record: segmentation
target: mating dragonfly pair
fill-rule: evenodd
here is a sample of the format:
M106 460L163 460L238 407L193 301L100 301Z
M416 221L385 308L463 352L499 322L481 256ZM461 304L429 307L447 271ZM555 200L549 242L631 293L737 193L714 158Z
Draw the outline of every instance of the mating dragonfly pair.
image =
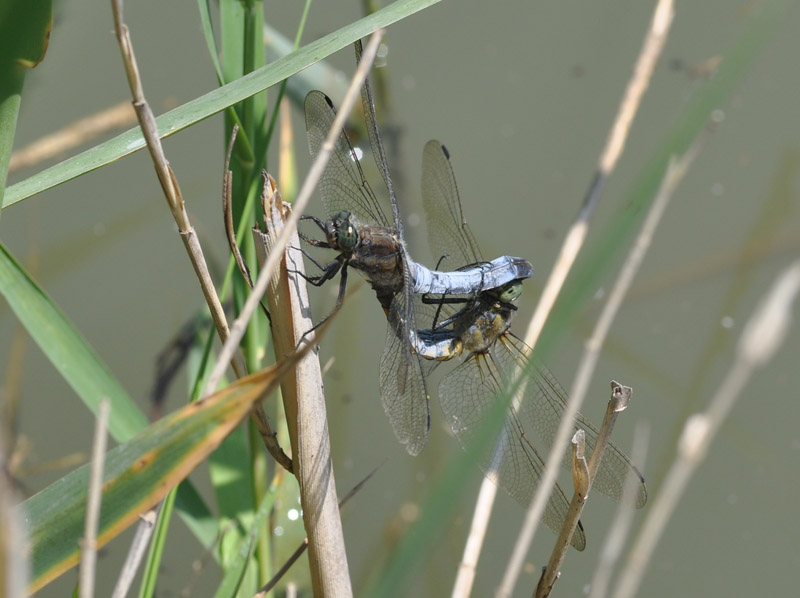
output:
M566 404L566 393L546 367L531 360L531 349L508 329L525 279L533 275L533 267L526 259L504 256L488 262L483 260L474 238L464 218L449 154L439 141L429 141L424 148L422 166L422 193L431 248L451 270L445 272L429 269L412 260L406 248L399 209L378 128L370 86L366 80L361 95L371 150L391 199L391 222L363 174L358 158L345 132L341 131L319 185L328 218L303 217L314 221L325 235L325 240L304 239L312 245L340 251L333 261L320 266L322 274L308 280L319 286L341 273L338 303L344 299L348 266L359 270L372 286L389 323L385 348L380 361L379 386L384 409L397 438L411 455L419 454L427 442L431 425L427 377L442 362L463 358L460 364L439 383L439 402L454 434L464 446L469 444L513 377L520 371L534 371L517 404L509 406L499 441L480 459L483 472L525 507L529 504L544 470L543 460L527 433L533 429L547 445L551 445ZM625 478L632 469L640 479L636 504L641 508L648 498L643 478L622 451L612 444L607 448L592 488L619 501ZM320 91L311 91L305 99L306 125L311 156L317 156L336 116L332 101ZM561 487L554 488L544 516L545 525L559 532L570 504ZM579 413L574 426L585 430L588 450L594 450L598 430ZM571 543L581 551L585 545L585 536L579 527Z

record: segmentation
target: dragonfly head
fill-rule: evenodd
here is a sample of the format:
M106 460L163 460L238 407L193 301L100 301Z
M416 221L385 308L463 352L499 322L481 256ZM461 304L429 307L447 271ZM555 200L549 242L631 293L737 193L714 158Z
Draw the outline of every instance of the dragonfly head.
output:
M493 297L503 303L510 303L517 300L520 296L522 292L522 287L523 279L515 279L501 286L488 291Z
M328 242L332 247L345 252L352 252L358 242L357 224L352 214L347 211L341 211L332 215L331 219L326 222L326 234Z

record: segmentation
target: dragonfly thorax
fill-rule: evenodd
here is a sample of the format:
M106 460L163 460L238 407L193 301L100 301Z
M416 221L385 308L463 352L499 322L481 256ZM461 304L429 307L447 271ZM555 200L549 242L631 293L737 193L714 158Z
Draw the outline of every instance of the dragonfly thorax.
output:
M503 287L482 293L476 305L454 324L454 329L462 344L461 349L468 354L487 352L497 340L507 332L510 327L513 314L517 309L512 303L498 298L499 295L508 294L510 290L503 291ZM509 282L505 287L518 288L521 292L521 284L516 286ZM510 300L512 301L519 297L519 293Z

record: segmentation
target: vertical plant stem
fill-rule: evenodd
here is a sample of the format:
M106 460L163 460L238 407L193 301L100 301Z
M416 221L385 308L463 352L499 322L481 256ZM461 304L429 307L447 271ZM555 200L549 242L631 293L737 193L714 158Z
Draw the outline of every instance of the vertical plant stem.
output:
M614 319L651 243L653 235L676 188L696 156L701 145L702 137L679 160L671 162L636 240L614 284L589 340L575 376L569 395L569 399L546 465L544 478L550 482L550 491L555 481L555 472L561 460L564 448L560 443L572 428L572 423L588 391L591 378L599 358L599 353ZM517 560L523 558L532 540L538 520L534 507L544 506L550 493L543 490L544 479L538 490L534 503L527 513L525 524L518 538L512 559ZM604 448L599 437L590 462L592 481L597 470Z
M573 475L575 490L564 524L552 552L546 568L543 572L535 592L535 598L547 598L560 574L560 568L566 556L573 535L578 525L590 488L598 469L603 454L609 442L618 414L627 408L633 389L611 381L612 390L603 423L600 428L597 440L588 464L584 457L584 433L580 429L573 438ZM576 455L577 437L580 441L579 455Z
M300 439L309 443L311 462L299 467L295 472L298 477L304 509L304 521L310 544L309 556L316 596L352 596L346 562L334 486L330 483L333 473L329 460L321 460L318 452L323 441L327 444L327 439L304 433L301 427L301 415L314 417L314 413L297 408L298 421L293 423L287 409L291 427L297 426L293 446ZM335 140L344 124L345 119L359 95L361 87L375 56L383 32L379 30L372 35L333 125L302 186L293 210L286 220L263 263L253 289L231 329L231 334L224 344L204 389L203 396L215 388L242 335L246 324L264 295L279 265L285 258L284 252L291 239L296 237L297 223L333 151ZM312 426L313 431L328 428L317 423ZM298 446L298 459L303 449ZM338 526L339 538L335 538ZM311 493L304 497L303 492Z
M309 539L309 561L314 595L348 596L352 594L338 508L334 474L331 457L321 370L318 355L310 355L297 365L294 375L286 376L281 382L282 396L291 440L294 470L299 486L304 525ZM300 241L296 234L291 239L277 274L273 279L266 295L272 317L273 341L276 357L291 353L314 323L310 316L308 297L303 272L303 256L299 249ZM272 243L279 235L288 211L288 204L283 203L272 178L266 175L263 196L266 230L253 229L260 262L273 252Z
M622 551L633 522L636 500L640 479L634 470L630 470L626 478L623 492L616 515L609 528L609 532L599 556L595 572L590 585L591 589L590 598L605 598L613 569ZM647 425L637 425L634 431L634 441L630 452L631 460L635 463L644 464L649 434Z
M228 334L227 321L212 281L201 247L188 217L176 178L164 154L155 122L154 116L145 98L128 29L123 20L122 0L112 0L115 28L121 51L126 72L133 97L133 105L154 164L155 170L168 204L193 267L200 283L203 294L209 306L214 323L221 338L226 338ZM243 376L247 370L239 357L231 355L231 364L238 376Z
M94 590L97 552L97 535L102 497L102 484L105 454L107 445L107 425L109 414L109 401L103 398L98 405L89 477L89 488L87 494L87 501L84 537L82 541L82 553L79 574L80 598L93 598Z
M582 206L565 240L558 258L525 336L525 343L534 348L543 326L584 241L588 230L588 223L606 180L613 170L624 146L633 118L639 106L643 94L649 84L655 65L666 41L673 17L674 9L672 0L659 0L628 86L622 98L616 119L610 130L607 143L599 158L597 170ZM546 468L534 499L529 507L516 547L508 564L497 596L506 597L510 595L521 571L524 558L555 482L557 469L567 445L572 422L579 406L576 401L570 400L549 455Z

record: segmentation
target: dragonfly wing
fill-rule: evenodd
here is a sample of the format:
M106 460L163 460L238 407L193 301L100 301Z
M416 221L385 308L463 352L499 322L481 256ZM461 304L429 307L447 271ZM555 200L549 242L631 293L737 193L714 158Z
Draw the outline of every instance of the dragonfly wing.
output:
M384 409L398 441L404 445L409 454L418 455L426 445L430 429L430 416L429 399L426 382L419 356L412 353L408 335L409 313L403 293L397 293L391 302L385 349L381 357L379 378L380 392ZM413 310L410 316L413 322Z
M558 426L566 406L567 394L551 372L534 357L529 357L532 351L523 341L512 334L507 332L497 343L496 355L505 369L512 367L525 368L530 358L533 375L527 381L520 407L521 416L525 424L536 431L547 446L552 446ZM630 460L615 444L609 443L601 462L592 487L599 492L617 501L621 498L626 477L630 471L640 480L637 492L636 508L643 507L647 500L647 490L643 477ZM579 412L573 431L581 427L585 432L587 454L591 455L596 445L599 430ZM571 469L571 457L568 452L563 462L564 467Z
M362 224L378 224L382 226L390 226L374 193L365 178L356 154L345 132L341 129L336 140L333 152L320 180L319 189L329 217L344 210L354 213ZM305 116L309 147L312 157L316 158L332 126L336 113L331 101L324 93L315 90L307 94L305 102Z
M403 239L404 238L402 221L400 217L398 204L393 185L383 144L378 127L374 100L368 74L361 89L361 97L366 127L374 160L380 172L389 194L392 207L393 225ZM357 65L361 63L362 49L361 40L356 40L355 47Z
M464 218L454 173L447 150L439 141L431 140L425 145L422 162L422 194L427 223L430 246L436 260L443 256L449 257L443 263L443 269L455 269L482 261L479 249L472 233Z
M497 369L497 365L490 354L473 354L442 380L439 387L439 397L443 412L454 434L465 448L482 435L484 427L498 401L503 400L499 393L505 382L506 375ZM544 470L544 464L538 452L531 442L513 408L509 406L498 440L480 457L479 463L486 476L524 506L529 506ZM560 531L569 508L569 502L562 489L557 484L549 499L543 518L544 523L556 533ZM572 545L579 550L585 549L585 534L579 527L573 536Z

